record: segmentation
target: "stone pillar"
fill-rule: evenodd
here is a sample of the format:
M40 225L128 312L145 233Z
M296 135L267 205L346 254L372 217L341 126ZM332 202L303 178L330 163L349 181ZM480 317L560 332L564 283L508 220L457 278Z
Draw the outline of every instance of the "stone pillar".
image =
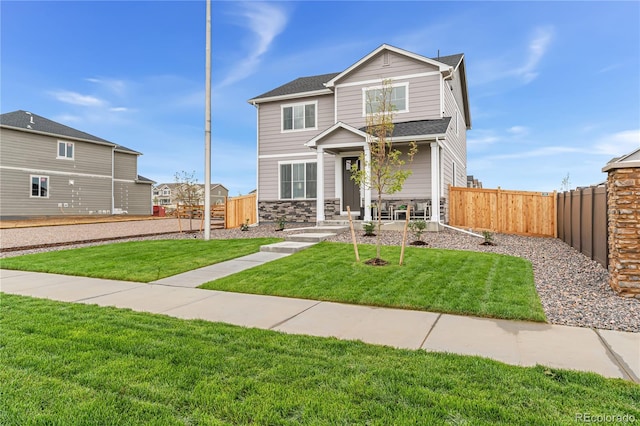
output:
M640 166L637 161L613 161L602 170L608 172L607 189L609 265L610 285L619 296L640 298Z

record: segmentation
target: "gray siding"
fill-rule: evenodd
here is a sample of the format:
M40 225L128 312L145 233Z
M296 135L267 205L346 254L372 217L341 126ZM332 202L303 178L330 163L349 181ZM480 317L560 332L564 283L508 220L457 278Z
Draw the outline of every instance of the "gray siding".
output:
M0 176L0 216L48 216L68 214L74 215L111 214L111 177L100 178L81 176L75 176L61 175L54 172L46 173L31 173L27 171L4 169L0 169ZM49 194L48 198L31 197L31 178L33 174L49 177Z
M323 95L325 96L311 97L278 102L260 104L258 111L259 140L258 155L267 155L297 153L303 153L310 150L303 145L315 136L334 124L334 110L333 95ZM310 130L290 131L282 132L282 126L281 105L309 102L317 101L317 130Z
M114 159L114 178L117 179L129 180L133 181L137 179L137 155L124 153L120 152L115 152Z
M409 100L408 111L396 113L394 120L400 122L406 121L442 118L440 108L440 75L431 75L418 78L411 78L397 77L392 80L392 84L408 83L408 96ZM338 104L337 113L337 119L357 128L363 127L367 123L363 113L363 88L379 84L363 84L355 86L342 86L337 88L337 100Z
M139 184L131 182L115 181L114 184L114 206L116 209L120 209L130 215L152 215L152 202L151 195L152 185L148 184Z
M405 181L402 191L394 194L385 195L384 198L391 199L400 199L431 198L431 147L427 144L422 144L418 146L418 151L412 163L406 163L403 169L408 169L412 171L412 175ZM403 159L406 160L405 149L397 146L403 153ZM377 196L375 191L372 191L372 199Z
M417 74L432 71L438 71L438 67L404 56L388 51L389 65L384 65L384 52L379 53L352 71L343 78L336 82L337 85L383 78L393 78L413 74Z

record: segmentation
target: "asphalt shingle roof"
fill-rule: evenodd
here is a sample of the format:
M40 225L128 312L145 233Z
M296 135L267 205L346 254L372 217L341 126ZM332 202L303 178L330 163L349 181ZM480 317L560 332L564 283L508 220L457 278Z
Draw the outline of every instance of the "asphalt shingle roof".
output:
M56 122L35 114L22 110L0 114L0 125L10 127L45 133L58 136L80 139L97 143L113 145L120 151L124 151L136 154L139 154L139 152L87 133Z
M394 128L391 137L406 137L430 135L445 134L451 120L451 117L445 117L441 119L422 120L403 122L394 123ZM359 129L366 132L367 128L363 127Z
M279 96L283 96L325 89L324 84L328 82L342 72L338 72L336 73L332 73L313 76L301 77L260 95L252 99L255 100ZM450 66L455 67L459 64L464 54L454 54L456 55L443 56L436 58L430 58Z

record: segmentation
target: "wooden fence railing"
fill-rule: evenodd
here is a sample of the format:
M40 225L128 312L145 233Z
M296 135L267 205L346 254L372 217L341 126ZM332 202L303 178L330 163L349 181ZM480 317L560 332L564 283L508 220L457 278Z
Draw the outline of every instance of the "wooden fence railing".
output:
M547 193L541 192L512 191L499 189L488 189L457 187L450 187L450 219L450 225L457 227L511 234L557 237L556 212L556 192Z
M256 194L249 194L251 195L227 198L225 204L217 204L211 205L211 229L220 229L237 228L248 221L248 224L253 224L257 222L256 201ZM202 231L204 227L204 222L205 210L204 205L178 205L175 211L175 216L179 219L193 219L200 220L199 230ZM179 228L182 233L182 222L179 220Z

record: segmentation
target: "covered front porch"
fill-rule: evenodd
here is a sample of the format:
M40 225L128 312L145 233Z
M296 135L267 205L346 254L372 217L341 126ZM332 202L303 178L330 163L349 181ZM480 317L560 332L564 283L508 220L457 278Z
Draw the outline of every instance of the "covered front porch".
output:
M420 133L427 125L433 127L435 121L445 131L449 119L444 120L427 120L422 122L396 123L392 140L394 147L404 152L412 140L418 145L418 152L413 163L404 165L413 172L400 192L393 194L384 194L379 206L377 193L366 185L358 185L351 177L351 171L354 164L361 170L365 167L367 175L371 175L371 155L368 142L369 135L363 131L341 122L337 123L306 143L309 148L316 150L317 174L316 222L320 224L329 221L347 221L349 211L354 219L368 222L377 219L378 207L384 221L388 223L406 220L408 205L411 219L419 219L438 224L441 220L442 190L441 186L442 176L440 164L441 141L444 137L444 131L428 134ZM333 176L327 176L326 170L333 170Z

